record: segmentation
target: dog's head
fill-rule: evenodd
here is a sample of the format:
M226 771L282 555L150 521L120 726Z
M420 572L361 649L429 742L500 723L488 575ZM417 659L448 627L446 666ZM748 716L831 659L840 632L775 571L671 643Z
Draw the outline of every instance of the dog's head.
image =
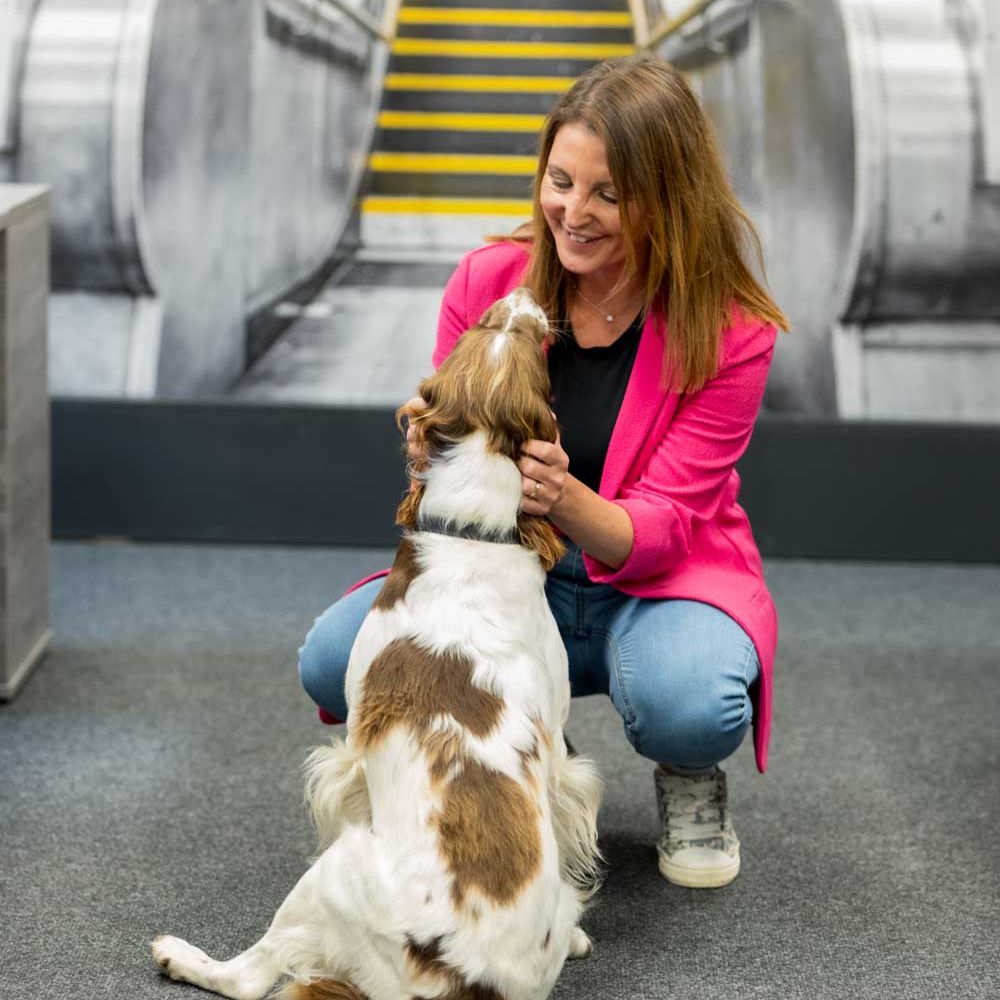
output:
M550 408L550 380L542 347L549 330L546 317L527 290L520 287L490 306L477 325L464 333L438 370L420 384L419 393L427 407L403 406L396 414L400 425L406 419L412 429L410 445L412 488L400 506L396 521L406 528L415 528L422 491L420 473L457 443L477 432L483 433L489 450L516 462L526 441L534 439L555 442L559 429ZM520 514L517 521L522 543L535 550L548 570L560 557L563 549L547 520Z

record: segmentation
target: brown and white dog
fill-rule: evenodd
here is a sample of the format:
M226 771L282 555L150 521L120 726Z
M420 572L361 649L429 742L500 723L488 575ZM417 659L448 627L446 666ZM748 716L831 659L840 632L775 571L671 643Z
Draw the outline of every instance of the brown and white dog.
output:
M154 957L167 975L242 1000L263 997L284 974L292 979L281 994L289 1000L540 1000L549 994L566 958L588 956L591 943L578 924L586 898L598 885L596 821L602 786L591 762L567 754L562 732L570 697L566 653L544 594L545 571L558 559L562 547L547 521L519 513L522 479L514 462L525 440L556 438L542 344L548 325L528 293L519 289L494 305L419 390L427 409L400 410L413 426L412 488L398 510L405 534L388 577L353 646L346 682L350 710L346 740L315 751L307 764L307 794L324 849L279 909L263 939L231 961L216 961L180 939L160 936L153 944Z

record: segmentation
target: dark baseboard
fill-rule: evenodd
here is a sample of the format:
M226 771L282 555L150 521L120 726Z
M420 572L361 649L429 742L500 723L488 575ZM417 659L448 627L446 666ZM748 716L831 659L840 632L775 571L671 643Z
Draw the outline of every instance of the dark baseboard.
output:
M91 401L62 399L53 402L53 535L58 538L122 537L136 540L386 546L395 545L394 511L405 487L400 442L391 411L381 408L338 408L224 403ZM764 416L739 468L743 479L742 498L765 556L806 558L1000 562L1000 427L835 421Z
M843 421L769 417L760 420L751 445L738 468L744 481L740 499L747 510L763 554L782 557L971 562L1000 562L1000 426Z

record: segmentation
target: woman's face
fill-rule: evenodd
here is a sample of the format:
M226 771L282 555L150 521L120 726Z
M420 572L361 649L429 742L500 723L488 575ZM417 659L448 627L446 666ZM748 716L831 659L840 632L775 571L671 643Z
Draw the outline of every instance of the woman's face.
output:
M581 277L595 278L601 284L611 285L620 278L626 259L626 244L619 213L618 197L608 168L604 141L582 123L569 123L560 127L553 140L540 193L541 208L555 241L559 259L566 270Z

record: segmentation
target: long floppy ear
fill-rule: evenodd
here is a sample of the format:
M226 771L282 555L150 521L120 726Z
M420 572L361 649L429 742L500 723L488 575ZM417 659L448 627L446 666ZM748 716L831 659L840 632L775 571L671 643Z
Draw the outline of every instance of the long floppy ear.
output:
M424 494L424 484L421 480L411 478L409 489L397 508L395 523L405 529L410 530L416 530L419 507Z
M517 520L517 526L521 544L537 554L546 572L552 569L565 553L565 547L552 525L545 518L519 513Z
M425 408L411 401L399 408L395 413L397 426L404 433L404 422L412 424L417 432L413 444L407 443L403 446L408 458L407 470L410 482L408 491L397 508L395 523L405 529L416 530L418 512L424 491L424 482L415 474L427 467L427 445L419 426L419 418L426 412Z
M508 393L502 400L496 420L490 428L490 444L492 449L516 461L520 458L523 445L530 440L556 441L558 437L558 425L549 405L547 385L544 392L534 391L522 395L515 400L513 393Z

